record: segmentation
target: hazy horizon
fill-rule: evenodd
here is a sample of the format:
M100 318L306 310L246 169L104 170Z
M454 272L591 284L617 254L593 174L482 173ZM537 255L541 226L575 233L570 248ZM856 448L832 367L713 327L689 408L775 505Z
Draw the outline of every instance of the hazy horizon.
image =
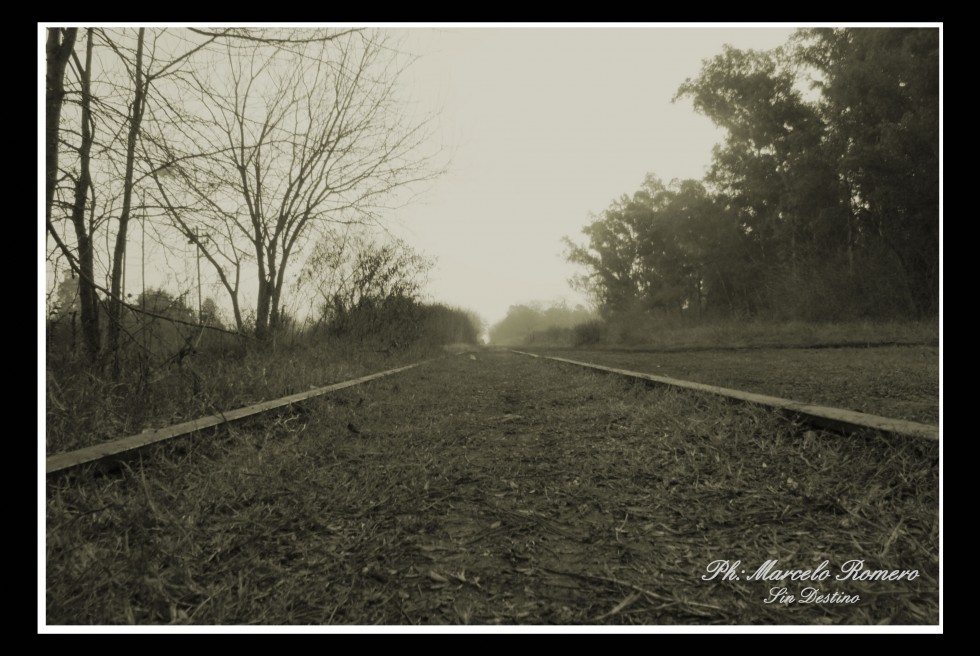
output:
M439 260L428 289L432 299L474 310L491 325L503 319L510 305L564 300L571 306L588 302L566 282L578 270L563 260L563 236L579 240L582 228L614 200L637 190L648 172L665 180L703 177L713 149L725 133L695 111L689 99L670 102L683 80L699 74L702 60L720 53L725 43L741 49L770 49L786 42L793 28L573 28L458 28L412 31L408 42L421 58L405 74L417 97L441 106L439 139L455 150L452 167L419 201L397 213L394 230L414 246Z

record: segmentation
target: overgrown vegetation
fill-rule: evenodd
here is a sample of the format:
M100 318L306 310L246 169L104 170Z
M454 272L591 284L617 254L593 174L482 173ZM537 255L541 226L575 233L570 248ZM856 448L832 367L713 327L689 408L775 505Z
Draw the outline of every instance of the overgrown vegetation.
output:
M751 350L710 348L648 349L627 348L577 349L573 352L534 348L535 352L629 370L784 398L806 403L847 409L892 418L934 424L939 424L939 360L937 346L881 346L871 348L857 347L809 348L754 346Z
M713 349L792 348L814 348L838 346L938 345L940 332L938 320L816 322L712 319L698 321L688 317L653 315L637 309L603 318L598 317L570 325L566 314L563 321L554 321L553 314L543 313L524 306L512 306L507 316L490 330L491 343L503 346L518 346L562 348L600 347L660 351L681 351Z
M408 58L393 45L390 31L362 29L185 29L96 27L47 29L47 188L48 284L46 441L49 452L69 449L319 386L435 352L444 344L477 342L481 325L466 311L425 302L422 293L430 262L403 242L384 236L384 212L402 201L400 192L440 173L426 139L430 118L402 111L398 84ZM187 279L173 281L171 260L196 267L196 295ZM133 235L139 228L139 292L134 291ZM160 270L171 269L158 287L146 281Z
M585 228L586 243L567 242L569 260L586 268L577 283L594 298L603 318L642 325L649 319L801 321L832 322L936 317L939 306L939 29L932 28L822 28L801 30L787 47L768 52L742 51L728 47L679 88L677 98L691 98L695 108L728 132L705 179L664 182L650 174L639 191L622 197ZM817 95L812 100L802 92L810 78Z
M914 321L857 321L830 323L797 321L780 322L719 320L694 323L683 320L667 320L638 312L603 320L596 320L575 326L558 342L542 346L598 346L661 351L711 349L800 348L843 346L914 345L938 345L940 330L936 320Z
M161 290L147 290L123 317L121 333L126 336L116 358L119 368L115 379L93 366L82 350L77 334L77 305L67 292L72 285L61 285L63 300L52 312L47 327L46 372L47 378L46 435L48 452L63 451L222 411L328 384L442 352L442 345L478 343L481 324L471 312L421 301L419 288L407 282L418 273L414 267L375 270L370 283L362 286L351 303L322 304L319 315L301 324L284 314L276 331L266 340L224 330L221 314L212 302L202 303L204 325L194 323L198 313L187 306L184 299ZM378 248L368 241L352 255L358 262ZM320 289L336 288L333 298L341 297L335 280Z
M939 620L939 444L867 435L842 436L804 429L761 409L641 385L521 356L489 353L452 358L226 430L229 439L212 438L156 449L150 458L114 475L48 483L46 616L49 624L346 625L539 624L708 625L937 624ZM772 581L702 581L710 562L740 559L748 574L774 558L782 569L812 569L826 559L835 575L846 560L863 560L867 569L919 570L914 581L823 581L813 587L861 597L855 604L766 604ZM810 582L784 581L794 596Z

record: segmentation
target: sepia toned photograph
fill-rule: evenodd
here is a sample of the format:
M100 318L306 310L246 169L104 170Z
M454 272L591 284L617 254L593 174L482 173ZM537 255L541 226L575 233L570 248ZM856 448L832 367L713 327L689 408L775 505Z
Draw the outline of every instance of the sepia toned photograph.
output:
M38 245L38 632L300 632L509 633L806 632L941 633L942 24L627 23L183 24L38 24L38 189L44 187Z

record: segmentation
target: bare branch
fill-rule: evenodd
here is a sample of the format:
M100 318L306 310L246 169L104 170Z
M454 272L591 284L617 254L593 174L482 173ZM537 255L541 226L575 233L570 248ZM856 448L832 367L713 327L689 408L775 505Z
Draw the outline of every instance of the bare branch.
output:
M213 31L196 28L187 28L191 32L215 39L233 39L250 42L274 45L295 45L313 43L322 43L335 40L364 30L358 29L350 29L328 34L322 34L318 36L309 38L300 38L293 36L278 38L258 35L242 29L230 28L219 31Z

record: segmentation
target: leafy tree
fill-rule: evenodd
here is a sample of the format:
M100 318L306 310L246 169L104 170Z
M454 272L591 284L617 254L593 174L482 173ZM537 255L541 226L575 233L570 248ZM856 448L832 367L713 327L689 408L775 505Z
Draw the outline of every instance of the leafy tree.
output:
M589 242L580 246L566 238L567 258L588 268L582 283L599 301L600 311L606 318L634 311L683 314L692 311L698 316L714 303L734 307L739 289L745 285L738 277L747 238L729 212L712 197L702 183L694 180L676 181L667 186L654 176L648 175L642 188L630 197L624 195L583 231Z
M803 99L790 56L780 49L770 52L742 51L726 45L722 54L706 62L699 76L682 84L675 98L690 97L696 109L727 130L726 140L716 151L708 181L723 194L725 204L733 209L756 251L755 258L797 272L797 266L811 250L835 247L846 221L846 214L841 206L837 177L823 146L826 128L817 107Z
M822 94L822 109L830 131L829 148L837 160L836 172L845 187L844 201L849 208L852 236L866 257L874 253L874 243L881 243L897 258L905 283L910 309L922 315L938 311L939 248L939 30L935 28L863 28L841 29L822 28L801 31L798 36L800 60L818 71L817 85Z
M673 223L665 214L651 222L646 241L657 245L655 262L641 251L631 274L616 273L614 282L632 281L636 290L627 290L647 308L657 305L649 290L670 303L680 295L689 308L691 293L681 293L685 277L696 285L706 284L705 263L726 295L730 312L811 318L857 315L872 316L897 312L931 314L938 308L938 29L818 29L800 31L789 46L768 52L743 51L728 47L705 63L699 75L680 86L676 98L691 98L695 108L727 131L724 143L717 147L706 181L720 214L703 205L696 215L721 217L714 229L704 225L688 231L696 222ZM724 234L731 253L716 248L712 256L696 265L700 249L690 250L693 236L706 228L708 234ZM615 287L601 274L591 279L602 290L608 308L616 305ZM814 74L820 96L813 101L803 95L805 71ZM581 251L572 251L573 258L601 272ZM634 244L627 243L605 250L628 255ZM645 291L639 281L655 272L654 284ZM894 293L897 281L904 290L904 299Z

